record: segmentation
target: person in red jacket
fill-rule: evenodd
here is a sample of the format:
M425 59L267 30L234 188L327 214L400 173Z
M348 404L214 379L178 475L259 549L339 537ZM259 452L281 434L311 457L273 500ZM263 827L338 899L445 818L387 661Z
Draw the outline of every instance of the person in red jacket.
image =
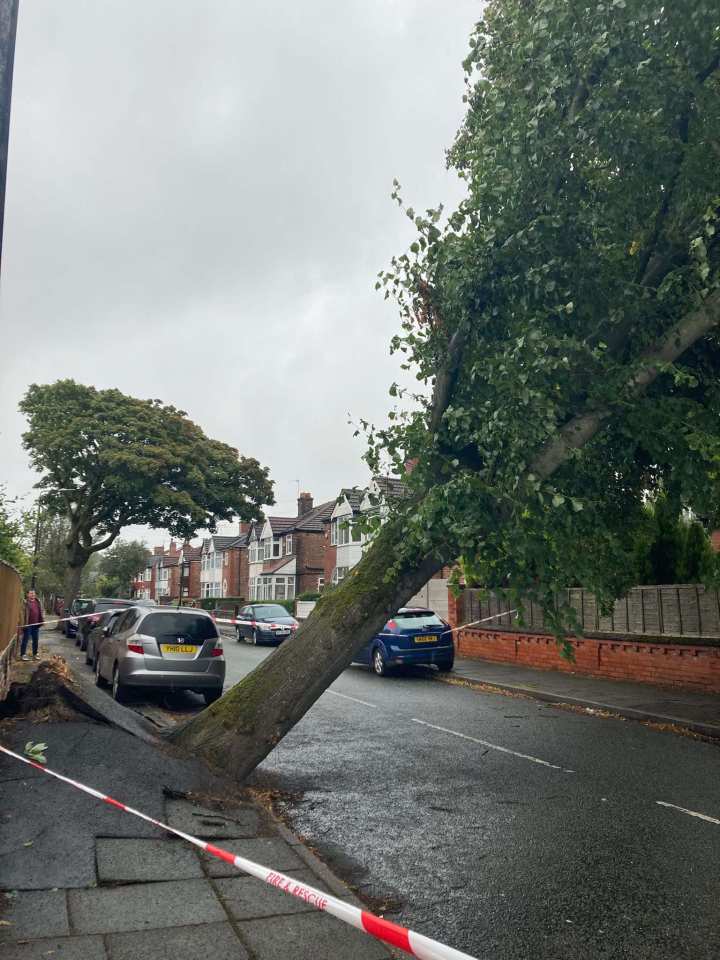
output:
M29 639L32 638L32 660L38 660L38 643L40 626L44 623L44 619L41 605L35 591L31 589L27 593L24 612L24 624L21 645L21 659L26 661L31 659L26 653Z

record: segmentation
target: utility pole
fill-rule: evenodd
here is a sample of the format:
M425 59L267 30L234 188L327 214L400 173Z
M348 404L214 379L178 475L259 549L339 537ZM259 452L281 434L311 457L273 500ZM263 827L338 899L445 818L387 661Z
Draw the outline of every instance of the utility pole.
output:
M0 266L2 262L2 247L5 203L12 85L19 0L0 0Z

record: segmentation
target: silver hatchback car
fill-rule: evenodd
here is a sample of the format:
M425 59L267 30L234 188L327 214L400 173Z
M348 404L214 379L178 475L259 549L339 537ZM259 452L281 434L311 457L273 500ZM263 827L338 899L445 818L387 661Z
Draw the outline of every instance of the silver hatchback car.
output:
M226 668L221 640L214 622L206 612L197 609L133 607L113 618L105 629L95 657L95 674L98 687L111 682L113 698L121 702L132 688L159 688L169 690L192 690L202 694L207 705L221 697Z

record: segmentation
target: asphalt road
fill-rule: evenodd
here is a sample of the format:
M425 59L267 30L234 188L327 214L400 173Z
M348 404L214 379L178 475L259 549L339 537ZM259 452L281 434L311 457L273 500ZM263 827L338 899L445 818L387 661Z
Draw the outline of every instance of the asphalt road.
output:
M716 960L720 955L720 752L717 746L629 722L587 716L524 699L485 693L432 681L424 671L381 679L359 667L350 667L258 769L257 781L296 796L289 809L295 829L367 895L391 901L395 911L385 915L481 958L550 960L610 958ZM226 637L227 683L231 686L273 650L242 645ZM190 696L182 709L199 708Z

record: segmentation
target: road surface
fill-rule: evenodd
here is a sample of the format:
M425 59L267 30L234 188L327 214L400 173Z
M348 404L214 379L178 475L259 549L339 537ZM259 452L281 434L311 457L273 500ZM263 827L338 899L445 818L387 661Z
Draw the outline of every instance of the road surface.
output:
M720 747L629 721L598 718L522 699L435 682L426 671L380 679L361 667L350 667L258 769L256 781L293 796L288 809L295 829L366 895L389 904L388 917L482 958L550 960L646 960L718 960L720 951ZM232 685L273 651L226 640L227 684ZM190 694L169 704L175 712L201 708ZM160 697L150 709L162 710Z

